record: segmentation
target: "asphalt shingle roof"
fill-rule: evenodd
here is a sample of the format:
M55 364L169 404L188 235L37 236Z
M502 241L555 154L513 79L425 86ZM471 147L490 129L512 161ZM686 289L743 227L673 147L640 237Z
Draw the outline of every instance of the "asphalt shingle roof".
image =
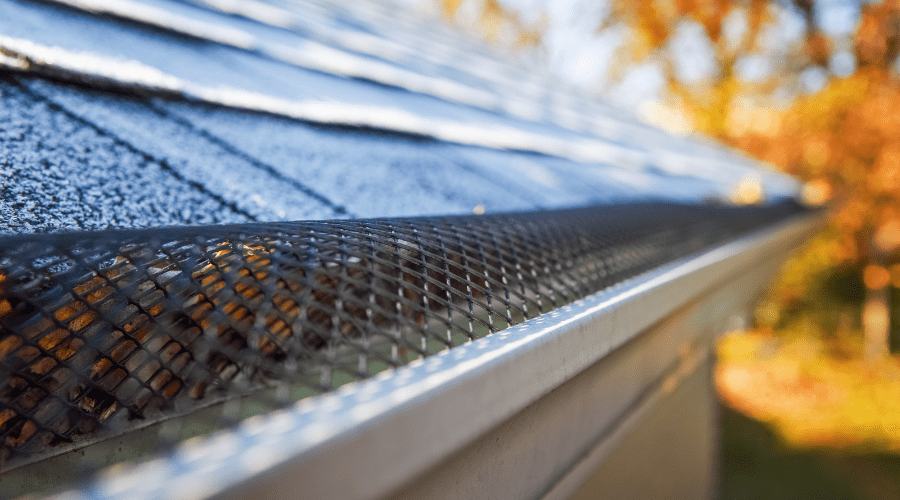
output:
M529 71L527 63L502 60L456 32L416 19L400 7L364 2L344 6L323 2L280 0L262 4L252 2L148 0L63 0L47 2L0 0L0 171L2 185L0 233L258 221L460 214L482 205L489 212L532 210L631 200L661 199L693 203L726 198L741 178L758 177L770 200L794 195L797 183L721 147L661 132L599 102L558 86L537 70Z

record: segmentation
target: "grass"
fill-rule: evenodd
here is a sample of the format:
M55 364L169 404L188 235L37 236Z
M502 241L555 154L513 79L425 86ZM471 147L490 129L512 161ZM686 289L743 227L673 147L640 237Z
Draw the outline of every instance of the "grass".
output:
M846 339L839 341L823 341L800 338L787 341L757 332L730 336L720 344L716 383L724 405L722 425L724 447L722 469L722 491L724 499L900 499L900 362L893 357L874 364L862 362L857 345Z
M722 498L727 500L760 499L808 499L875 500L900 498L900 455L877 452L863 453L824 447L802 449L788 446L771 426L749 417L731 408L724 407L722 421L724 451L721 475L722 479Z

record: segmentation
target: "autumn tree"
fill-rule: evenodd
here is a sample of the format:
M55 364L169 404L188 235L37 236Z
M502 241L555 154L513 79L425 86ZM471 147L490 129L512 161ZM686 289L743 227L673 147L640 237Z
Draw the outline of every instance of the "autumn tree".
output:
M843 78L831 78L820 91L800 98L785 112L778 130L771 134L725 135L724 140L809 181L807 192L818 198L827 197L832 190L839 195L831 225L816 251L823 255L813 256L827 265L817 273L826 279L809 283L805 288L822 285L831 277L843 274L856 275L864 290L860 317L865 339L865 354L869 359L881 357L889 351L890 319L890 286L900 287L900 114L900 85L896 72L897 57L900 52L900 1L862 6L860 19L852 40L852 52L857 66L853 73ZM808 51L826 62L832 44L814 38L822 36L810 29ZM811 310L818 305L808 303L810 294L798 295L796 286L793 292L783 291L782 302ZM841 285L852 286L846 279ZM808 12L813 7L804 5Z

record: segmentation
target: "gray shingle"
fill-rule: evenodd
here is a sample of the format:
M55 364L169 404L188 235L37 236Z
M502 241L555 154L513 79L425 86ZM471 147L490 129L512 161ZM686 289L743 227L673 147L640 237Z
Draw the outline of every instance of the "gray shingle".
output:
M38 80L28 80L25 84L48 99L165 164L189 181L200 184L208 191L232 203L242 211L262 221L333 218L340 215L343 211L311 196L285 180L236 155L225 145L217 143L159 112L144 102L66 86L61 86Z
M240 222L252 220L248 215L232 208L229 203L190 183L176 173L124 143L94 128L46 102L5 81L0 80L0 212L0 232L28 232L67 229L102 229L112 227L133 227Z

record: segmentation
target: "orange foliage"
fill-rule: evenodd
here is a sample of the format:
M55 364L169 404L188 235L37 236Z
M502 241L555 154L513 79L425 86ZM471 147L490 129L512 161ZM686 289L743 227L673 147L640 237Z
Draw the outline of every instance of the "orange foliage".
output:
M863 281L867 288L875 290L886 288L891 280L889 271L885 268L878 265L870 264L865 267L863 271Z
M765 332L755 331L743 334L727 336L719 346L715 380L719 393L727 405L755 418L773 424L780 435L790 445L805 447L864 447L884 452L900 452L900 405L895 404L900 394L900 360L885 359L874 365L864 363L858 358L862 345L849 339L825 341L810 338L778 339Z
M497 0L481 0L478 9L478 26L484 39L493 42L499 41L504 35L504 30L512 30L509 34L515 41L515 45L520 48L525 47L533 47L539 45L542 40L542 20L538 21L535 26L526 26L516 13L503 7ZM440 0L441 11L447 20L454 21L465 0Z
M879 4L865 6L855 41L856 56L860 66L886 67L892 64L900 53L900 0L886 0Z
M740 137L731 139L733 144L765 159L774 160L785 170L801 177L840 188L844 202L833 219L841 236L849 236L859 242L849 260L865 263L877 257L897 261L900 255L894 255L900 244L900 143L900 80L885 69L866 67L845 79L833 81L820 92L799 100L787 113L780 134L772 137Z

